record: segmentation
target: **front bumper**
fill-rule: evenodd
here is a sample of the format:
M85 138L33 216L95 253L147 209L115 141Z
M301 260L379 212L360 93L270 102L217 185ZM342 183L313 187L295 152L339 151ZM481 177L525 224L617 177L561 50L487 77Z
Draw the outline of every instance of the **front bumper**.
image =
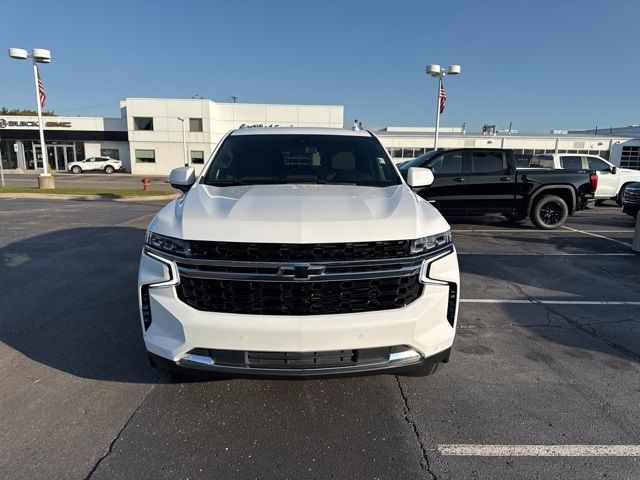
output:
M635 218L638 216L638 212L640 211L640 203L631 203L625 202L627 203L623 203L622 210L625 213Z
M459 273L456 253L453 248L448 254L431 261L422 295L406 307L388 310L320 315L256 315L212 312L196 310L179 299L175 287L180 275L172 262L142 253L139 276L139 296L143 335L146 347L155 362L168 368L205 371L234 374L303 376L330 375L360 371L386 371L418 367L447 360L454 339L457 317L459 290ZM363 350L402 345L416 352L415 356L371 364L325 368L276 369L220 366L203 358L200 362L190 361L189 356L193 350L204 349L249 352L324 352L340 350ZM450 288L456 288L455 311L451 315ZM143 314L143 294L147 311Z

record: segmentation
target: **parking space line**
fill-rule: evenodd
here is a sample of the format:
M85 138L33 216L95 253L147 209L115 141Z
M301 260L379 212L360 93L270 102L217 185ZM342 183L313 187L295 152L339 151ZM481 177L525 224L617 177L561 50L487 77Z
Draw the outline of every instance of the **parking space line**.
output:
M572 300L553 300L531 299L460 299L460 303L493 304L538 304L561 305L613 305L636 306L640 306L640 301L594 301Z
M554 457L598 457L602 456L617 457L633 457L640 456L640 445L492 445L470 444L444 444L436 446L440 454L450 456L496 456L500 457L523 456Z
M494 256L637 256L633 253L566 253L562 252L542 253L522 252L524 253L511 252L507 253L491 252L457 252L458 255Z
M565 226L562 226L563 229L566 229L575 232L599 238L604 239L620 244L631 248L632 245L628 243L615 239L594 233L580 230Z
M463 233L467 232L478 233L488 233L492 232L507 233L533 233L552 234L569 233L556 230L525 229L499 229L453 229L452 233ZM564 226L563 227L575 232L584 233L633 233L634 229L605 230L589 230L585 231L577 230Z

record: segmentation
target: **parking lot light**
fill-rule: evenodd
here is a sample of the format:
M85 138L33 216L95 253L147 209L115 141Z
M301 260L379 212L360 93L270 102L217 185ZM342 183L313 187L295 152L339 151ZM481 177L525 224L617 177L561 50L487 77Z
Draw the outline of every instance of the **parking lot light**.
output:
M438 86L436 107L436 121L434 137L434 150L437 150L438 146L438 138L440 118L444 90L443 89L443 77L447 75L457 75L461 73L461 69L460 65L450 65L445 68L437 64L431 64L426 66L425 72L426 74L438 79Z
M38 63L51 63L51 54L49 50L45 49L34 48L30 53L27 50L18 48L9 48L9 56L14 59L21 60L32 59L37 110L42 161L43 165L43 172L39 177L39 187L45 189L50 189L55 188L54 177L48 171L48 162L46 146L44 136L42 116L42 106L39 81ZM35 160L35 169L37 169L37 157Z
M183 150L184 160L183 162L185 167L189 166L190 162L188 159L187 151L186 132L186 118L178 117L176 118L182 122L183 145Z

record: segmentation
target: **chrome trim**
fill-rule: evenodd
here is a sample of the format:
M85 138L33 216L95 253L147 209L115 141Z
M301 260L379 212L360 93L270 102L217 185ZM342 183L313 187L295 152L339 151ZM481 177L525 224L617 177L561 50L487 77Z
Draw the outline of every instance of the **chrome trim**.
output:
M421 358L421 354L415 350L409 349L404 351L392 353L389 354L389 362L411 359Z
M198 367L202 366L209 367L216 365L214 361L211 357L202 355L186 354L176 361L177 364L187 366Z
M175 263L146 249L145 248L144 253L151 258L164 264L169 268L170 278L169 280L155 283L148 284L148 288L170 287L178 285L180 282L180 278L177 266Z
M415 256L395 258L320 262L294 262L209 260L177 256L160 251L145 245L145 253L153 258L163 262L171 268L173 280L149 286L173 286L179 284L180 275L191 278L225 280L278 282L339 281L365 279L379 279L409 276L420 273L422 283L445 285L449 283L429 278L427 274L422 278L425 271L431 263L455 251L454 246L450 244L434 251ZM200 270L199 266L212 267L245 269L272 269L274 273L241 272L243 271L229 272L210 270ZM289 275L288 270L295 271L297 266L307 267L306 277L296 277L295 273ZM383 267L396 264L400 268L387 268L359 271L357 267ZM332 268L351 269L346 271L330 272Z
M434 262L439 260L455 252L455 248L453 248L449 251L443 252L440 254L424 261L421 269L420 276L419 280L424 284L429 285L435 285L448 286L450 282L441 280L435 279L430 276L430 270L431 266Z
M390 354L388 360L379 362L365 363L358 365L344 365L327 367L311 368L280 368L248 366L237 366L217 365L214 358L207 356L190 354L186 354L173 361L178 366L187 367L210 371L214 371L270 373L280 373L286 375L305 372L320 374L324 371L328 373L343 370L366 370L375 368L417 364L423 361L424 357L415 350L412 349L404 351Z
M153 248L145 244L145 250L180 264L210 266L256 268L272 268L277 269L284 265L293 265L297 263L303 263L311 265L309 266L320 265L328 268L335 267L364 266L373 266L391 264L414 264L422 261L440 253L452 249L452 243L438 249L423 254L405 257L370 259L359 260L306 262L286 261L243 261L194 258L173 255Z
M321 274L310 274L304 279L294 277L293 275L281 276L277 274L268 274L233 272L205 271L187 268L180 266L178 270L180 274L186 277L204 279L230 280L251 281L278 282L336 281L366 279L388 278L410 276L419 273L422 267L421 263L397 269L364 271L353 271L337 273Z

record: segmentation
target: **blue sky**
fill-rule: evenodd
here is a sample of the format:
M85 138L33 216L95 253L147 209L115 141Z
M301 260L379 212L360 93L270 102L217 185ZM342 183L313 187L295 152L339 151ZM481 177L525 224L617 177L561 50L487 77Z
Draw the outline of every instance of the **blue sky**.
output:
M118 101L126 96L189 97L196 95L224 102L233 94L242 102L344 104L346 124L356 116L369 125L430 125L434 124L436 81L423 74L426 63L462 64L462 75L446 79L448 99L443 126L466 124L475 132L486 122L505 129L510 123L522 132L546 132L553 128L603 128L640 123L640 70L637 21L640 16L640 2L634 1L439 1L277 1L75 1L26 1L3 3L0 43L4 53L9 46L50 48L54 61L41 69L48 96L48 107L60 114L119 116ZM19 62L0 55L0 106L32 108L35 101L28 62Z

